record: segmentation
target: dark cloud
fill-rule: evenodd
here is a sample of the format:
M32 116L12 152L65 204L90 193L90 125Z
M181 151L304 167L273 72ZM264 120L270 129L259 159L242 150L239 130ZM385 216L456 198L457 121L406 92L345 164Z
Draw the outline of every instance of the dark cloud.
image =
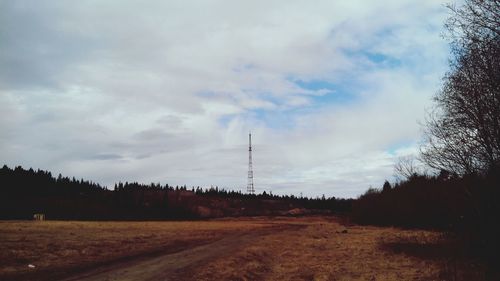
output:
M51 89L64 87L69 81L64 80L75 78L67 73L77 74L79 64L88 60L91 56L97 41L92 40L83 33L79 33L70 26L65 26L73 21L65 10L51 2L46 3L25 1L2 1L0 9L0 89Z
M148 142L157 141L166 141L170 139L175 138L175 135L172 134L167 132L164 129L158 128L154 129L143 130L133 135L133 138L140 141L150 141Z
M93 155L88 159L95 160L119 160L124 158L120 155L116 154L104 154L106 153L102 154Z

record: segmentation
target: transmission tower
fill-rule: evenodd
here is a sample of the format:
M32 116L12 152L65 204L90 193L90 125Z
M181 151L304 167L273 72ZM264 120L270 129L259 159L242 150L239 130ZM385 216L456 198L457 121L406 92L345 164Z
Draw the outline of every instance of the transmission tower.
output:
M254 189L253 175L252 160L252 152L251 137L251 133L249 133L249 156L248 173L248 177L247 192L250 194L254 194L255 190Z

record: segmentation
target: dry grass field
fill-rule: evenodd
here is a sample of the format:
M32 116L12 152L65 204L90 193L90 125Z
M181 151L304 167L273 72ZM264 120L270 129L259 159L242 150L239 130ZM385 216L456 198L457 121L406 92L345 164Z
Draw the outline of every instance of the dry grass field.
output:
M74 221L1 221L0 226L0 280L31 279L35 280L56 278L74 272L100 265L141 256L151 256L168 253L214 241L232 233L239 233L261 227L265 227L269 224L246 221L228 223L215 221L199 222L91 222ZM31 263L35 268L27 267Z
M344 226L335 217L303 217L299 218L251 218L180 222L144 222L6 221L0 222L0 280L245 280L483 280L483 268L475 262L462 257L451 242L438 232L391 228L356 226Z

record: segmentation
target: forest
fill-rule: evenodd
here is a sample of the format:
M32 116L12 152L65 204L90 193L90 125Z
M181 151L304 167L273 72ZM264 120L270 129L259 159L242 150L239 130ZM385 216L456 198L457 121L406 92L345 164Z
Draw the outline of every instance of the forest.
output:
M35 213L44 213L47 219L108 220L112 219L127 220L194 219L211 217L234 216L308 214L313 210L317 211L345 213L350 210L352 199L318 198L297 197L293 195L275 195L264 192L260 194L245 194L240 192L230 191L216 187L207 188L163 185L152 183L148 185L136 183L117 183L112 191L96 183L61 176L53 177L50 172L30 169L26 170L19 166L13 169L4 165L0 172L0 219L31 219Z

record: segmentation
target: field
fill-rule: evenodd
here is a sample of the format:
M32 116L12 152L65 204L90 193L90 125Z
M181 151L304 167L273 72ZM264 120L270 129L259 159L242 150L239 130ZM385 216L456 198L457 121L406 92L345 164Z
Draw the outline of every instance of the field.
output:
M451 239L439 232L342 224L337 217L279 217L275 218L249 218L178 222L91 222L69 221L0 221L0 280L483 280L483 267L462 255Z

